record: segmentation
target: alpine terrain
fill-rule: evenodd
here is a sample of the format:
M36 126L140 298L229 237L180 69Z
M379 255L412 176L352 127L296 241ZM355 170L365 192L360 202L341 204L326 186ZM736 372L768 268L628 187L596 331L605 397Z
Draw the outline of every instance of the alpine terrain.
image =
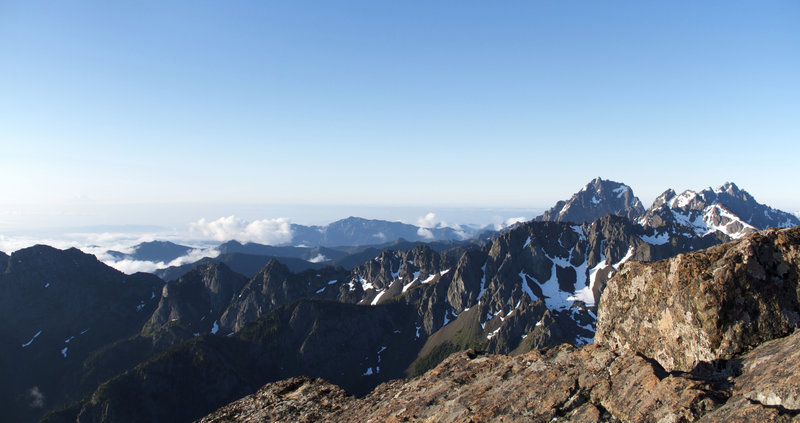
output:
M416 240L353 247L294 246L272 246L227 242L219 246L221 255L160 273L125 275L79 251L36 246L0 256L0 334L5 340L0 358L2 405L11 420L61 422L190 422L232 402L247 397L207 418L217 421L276 418L288 421L393 419L486 420L495 418L652 421L667 418L693 420L733 405L741 378L750 374L738 367L766 341L788 335L798 323L794 290L797 284L796 230L757 232L770 226L797 226L797 217L762 205L732 183L698 193L665 191L647 211L628 185L597 178L538 218L498 232L464 240L426 243ZM347 236L362 243L387 227L352 217L341 222L365 228ZM178 244L152 243L134 249L133 255L154 251L166 255L182 253ZM649 386L653 398L636 402L632 386ZM339 242L337 225L329 225L327 239Z

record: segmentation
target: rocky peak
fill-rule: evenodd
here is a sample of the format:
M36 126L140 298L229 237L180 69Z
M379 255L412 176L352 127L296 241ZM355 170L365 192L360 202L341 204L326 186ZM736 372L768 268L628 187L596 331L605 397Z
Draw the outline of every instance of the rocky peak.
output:
M240 290L247 281L245 277L232 271L223 263L209 263L198 266L175 281L169 282L164 285L159 303L155 311L144 327L143 332L149 333L167 324L184 326L190 333L207 333L219 328L217 321L230 301Z
M384 291L390 288L396 282L401 282L404 287L403 292L413 286L415 281L433 281L429 277L436 276L441 270L442 260L440 254L432 250L429 246L422 244L408 251L385 250L373 259L353 268L352 272L353 288L357 287L364 290L373 289L377 291ZM361 283L368 280L367 284ZM371 300L369 297L363 300ZM391 292L395 294L399 292Z
M630 187L622 183L602 179L598 177L590 182L566 201L560 201L553 207L534 220L541 221L572 222L579 223L590 222L606 214L615 214L634 219L642 215L645 211L640 200L634 194Z
M317 270L308 270L297 274L293 273L284 265L273 259L238 291L233 294L227 307L219 319L220 330L224 329L226 332L237 331L249 323L266 314L278 306L296 301L302 298L314 298L339 299L339 291L346 290L344 282L347 278L348 272L340 268L327 267Z
M653 204L650 208L658 208L664 205L669 203L677 194L674 190L670 188L661 194L655 199Z
M732 182L727 182L714 190L715 193L720 194L725 193L733 197L741 198L741 199L745 200L749 198L752 198L746 191L740 190L736 184Z
M788 213L773 209L757 202L751 195L730 181L715 189L708 188L698 193L691 190L686 190L678 196L670 189L658 197L638 222L643 225L661 232L669 232L673 234L691 234L702 236L718 232L732 238L740 238L761 229L773 227L786 227L800 225L800 220Z

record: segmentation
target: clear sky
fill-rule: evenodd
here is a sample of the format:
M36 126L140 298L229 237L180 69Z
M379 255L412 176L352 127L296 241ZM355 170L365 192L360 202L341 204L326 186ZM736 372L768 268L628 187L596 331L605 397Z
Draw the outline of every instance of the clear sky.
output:
M330 220L389 207L534 209L547 207L570 195L596 176L628 183L647 205L666 188L697 190L733 181L760 201L791 212L800 209L800 1L372 1L0 1L0 223L47 222L64 213L79 216L70 223L175 224L232 215L260 218L289 217L302 206L319 214L298 223L318 223L330 204Z

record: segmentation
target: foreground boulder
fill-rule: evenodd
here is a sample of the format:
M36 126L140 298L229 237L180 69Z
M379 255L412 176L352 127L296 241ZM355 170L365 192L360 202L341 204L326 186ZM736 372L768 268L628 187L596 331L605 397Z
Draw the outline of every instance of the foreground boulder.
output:
M566 345L516 356L487 355L471 350L453 355L431 371L410 380L397 380L382 384L364 398L351 397L322 380L296 379L266 385L259 391L205 417L201 422L251 422L263 417L271 421L393 422L410 421L466 422L491 421L515 422L592 421L661 422L800 421L800 331L794 332L798 324L798 270L800 266L800 228L760 232L748 238L704 251L650 264L630 263L609 283L600 303L596 344L581 348Z
M629 263L609 282L600 304L595 342L617 351L638 353L656 360L667 370L690 371L700 364L729 359L766 341L789 334L800 324L799 284L798 271L800 267L800 228L766 230L741 240L710 248L701 252L678 255L672 259L651 263Z

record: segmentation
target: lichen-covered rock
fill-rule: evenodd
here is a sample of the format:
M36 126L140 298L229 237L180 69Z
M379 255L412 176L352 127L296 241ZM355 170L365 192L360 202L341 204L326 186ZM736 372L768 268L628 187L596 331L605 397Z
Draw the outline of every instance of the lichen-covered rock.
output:
M729 359L766 341L789 334L800 324L800 307L798 300L800 285L800 228L765 230L747 238L698 252L680 255L674 258L654 263L628 263L616 277L610 280L599 305L596 342L621 353L639 353L656 360L667 370L690 371L700 363Z

